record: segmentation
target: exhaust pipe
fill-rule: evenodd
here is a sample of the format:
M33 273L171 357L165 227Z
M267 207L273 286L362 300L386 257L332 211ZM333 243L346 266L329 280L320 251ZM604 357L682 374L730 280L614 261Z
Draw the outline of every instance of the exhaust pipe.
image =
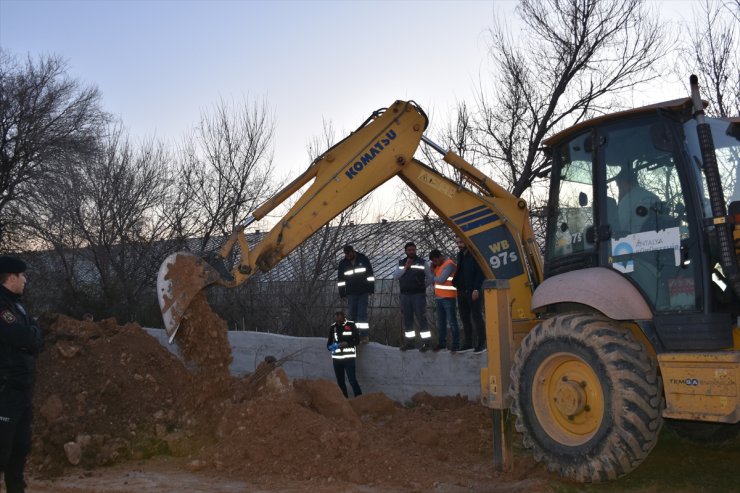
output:
M698 77L692 74L690 78L691 96L694 115L697 121L697 133L702 157L704 174L706 178L713 221L717 234L720 264L723 270L725 277L737 296L740 297L740 276L732 238L732 233L727 218L727 212L710 124L706 123L703 106L699 93Z

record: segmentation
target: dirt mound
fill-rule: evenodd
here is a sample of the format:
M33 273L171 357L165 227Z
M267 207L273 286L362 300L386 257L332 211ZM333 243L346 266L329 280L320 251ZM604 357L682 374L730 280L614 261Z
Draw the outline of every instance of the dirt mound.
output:
M330 485L338 491L351 484L376 485L407 491L428 491L439 481L467 488L492 481L490 415L483 407L459 397L441 398L419 393L406 408L379 393L346 400L334 381L289 380L277 361L263 362L253 374L237 379L228 374L231 356L225 323L212 313L203 296L196 298L177 335L184 363L134 323L118 327L112 319L87 323L59 315L48 323L46 348L38 360L38 380L35 397L36 413L34 446L30 470L36 477L53 476L72 466L88 468L159 454L187 457L190 470L204 469L248 478L253 482L275 483L276 478Z
M405 408L391 401L384 394L371 394L347 401L334 382L297 380L290 382L279 367L269 375L249 399L225 406L216 433L217 442L197 453L198 464L209 465L220 471L256 478L279 477L290 480L363 484L394 484L405 490L430 490L437 481L464 486L471 482L484 482L493 478L490 466L490 418L483 408L462 398L436 398L423 394L413 400L413 407ZM480 465L473 470L460 471L460 463Z
M118 326L113 319L96 322L84 322L60 315L50 322L46 336L46 347L38 359L38 374L34 400L37 409L34 427L34 461L42 472L50 473L59 472L64 464L73 463L88 467L112 463L123 458L143 457L168 451L164 439L169 432L182 427L177 410L190 393L190 374L179 360L136 324Z

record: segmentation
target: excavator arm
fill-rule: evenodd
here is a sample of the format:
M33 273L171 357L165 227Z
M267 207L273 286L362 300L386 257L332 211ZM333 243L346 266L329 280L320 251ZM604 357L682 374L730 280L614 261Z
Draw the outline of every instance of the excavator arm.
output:
M212 284L234 287L244 282L259 271L268 271L314 233L350 206L393 177L398 176L445 221L448 226L465 241L489 279L509 279L512 293L512 318L531 319L530 304L532 292L542 278L542 263L529 220L525 202L509 193L454 153L445 151L422 135L429 121L421 108L412 102L396 101L390 108L375 113L357 130L323 154L301 175L262 205L231 235L218 252L217 257L222 260L229 257L238 244L241 255L230 273L188 252L178 252L167 257L160 268L157 287L160 306L168 335L172 341L190 303L200 290ZM263 217L308 184L311 183L281 220L250 250L243 230L248 224ZM469 187L464 187L412 157L422 139L444 155L444 160L457 169Z

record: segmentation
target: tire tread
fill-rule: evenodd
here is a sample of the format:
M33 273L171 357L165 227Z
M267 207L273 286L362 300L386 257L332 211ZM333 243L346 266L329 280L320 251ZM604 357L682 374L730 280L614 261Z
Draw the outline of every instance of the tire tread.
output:
M573 312L546 319L530 331L521 343L511 370L512 413L516 416L515 429L523 435L523 445L532 450L535 460L544 463L548 470L560 473L564 477L581 482L597 482L616 479L634 470L647 456L656 444L662 424L662 382L658 374L656 361L629 331L616 322L598 314ZM520 394L522 387L521 379L530 356L547 342L552 340L563 341L588 348L605 367L607 381L601 383L612 386L612 402L604 405L612 407L613 429L607 431L601 443L589 444L590 452L577 457L544 448L528 425L522 405L529 400Z

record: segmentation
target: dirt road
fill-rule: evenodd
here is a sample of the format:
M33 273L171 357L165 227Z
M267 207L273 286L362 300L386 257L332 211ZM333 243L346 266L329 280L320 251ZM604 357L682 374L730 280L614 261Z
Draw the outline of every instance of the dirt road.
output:
M294 481L276 477L271 478L241 479L230 478L209 472L188 472L186 461L170 458L161 458L142 462L131 462L89 472L69 474L51 481L34 480L30 484L29 493L140 493L144 491L148 493L279 493L295 493L309 491L316 493L396 493L400 491L426 491L442 493L495 492L528 492L537 493L553 491L544 479L527 479L483 485L465 481L464 476L455 484L437 482L428 489L410 484L403 488L399 485L377 484L362 485L349 483L334 477L305 481Z

